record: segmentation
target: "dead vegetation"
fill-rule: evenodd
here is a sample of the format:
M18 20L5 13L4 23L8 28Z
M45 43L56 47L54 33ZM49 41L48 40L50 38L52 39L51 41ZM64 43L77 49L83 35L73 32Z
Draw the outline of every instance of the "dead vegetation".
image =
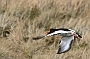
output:
M0 59L63 59L89 59L90 57L90 41L89 37L90 29L90 16L89 18L90 12L90 1L88 0L56 0L58 1L54 0L0 0ZM56 36L52 37L44 38L40 40L34 41L36 40L32 40L32 38L41 35L41 36L46 34L45 33L43 33L51 28L61 28L59 27L69 28L73 29L78 32L82 35L82 38L79 42L79 39L76 40L72 47L70 51L64 54L57 55L56 53L58 49L59 43L61 37Z

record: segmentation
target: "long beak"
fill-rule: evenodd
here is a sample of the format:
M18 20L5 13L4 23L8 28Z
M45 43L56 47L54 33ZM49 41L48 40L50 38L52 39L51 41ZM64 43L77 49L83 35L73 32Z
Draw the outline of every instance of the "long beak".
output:
M49 34L50 33L50 29L49 31L45 32L45 34Z
M38 40L45 37L46 36L36 36L38 37L34 37L33 40Z

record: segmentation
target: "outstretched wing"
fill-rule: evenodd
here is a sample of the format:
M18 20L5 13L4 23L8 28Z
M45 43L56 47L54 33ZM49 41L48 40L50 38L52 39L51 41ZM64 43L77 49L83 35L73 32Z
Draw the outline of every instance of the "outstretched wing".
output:
M68 36L66 37L62 37L60 44L59 50L58 50L57 54L59 54L69 51L71 47L72 41L74 40L74 36Z
M46 36L51 36L59 34L66 34L70 33L70 31L66 31L58 30L59 31L52 32L47 34Z

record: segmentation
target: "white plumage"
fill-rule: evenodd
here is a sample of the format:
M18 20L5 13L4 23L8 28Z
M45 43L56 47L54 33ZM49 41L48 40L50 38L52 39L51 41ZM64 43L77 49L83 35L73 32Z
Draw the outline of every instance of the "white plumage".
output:
M60 44L59 50L58 50L57 54L59 54L63 53L67 51L71 48L72 41L74 40L74 36L68 36L66 37L62 37Z
M35 38L34 37L35 40L38 39L49 36L58 35L62 36L59 48L57 54L59 54L69 51L71 47L71 45L74 40L74 38L78 38L78 37L82 38L80 35L73 30L64 28L61 28L57 29L50 29L49 33L48 31L46 35L41 37Z

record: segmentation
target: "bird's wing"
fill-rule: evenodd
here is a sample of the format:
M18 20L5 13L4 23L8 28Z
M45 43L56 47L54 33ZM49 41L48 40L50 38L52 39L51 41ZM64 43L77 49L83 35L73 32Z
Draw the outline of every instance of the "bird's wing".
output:
M58 30L60 31L56 31L52 33L47 34L46 36L50 36L58 34L63 34L70 33L70 31L66 31Z
M58 50L57 54L60 54L68 51L69 50L70 50L73 39L74 41L74 36L68 36L66 37L62 37L60 44L59 50Z
M33 40L38 40L45 37L50 36L52 36L57 34L61 34L65 33L63 34L68 33L70 32L66 31L58 30L60 31L56 31L52 33L47 34L44 36L38 36L33 38Z

